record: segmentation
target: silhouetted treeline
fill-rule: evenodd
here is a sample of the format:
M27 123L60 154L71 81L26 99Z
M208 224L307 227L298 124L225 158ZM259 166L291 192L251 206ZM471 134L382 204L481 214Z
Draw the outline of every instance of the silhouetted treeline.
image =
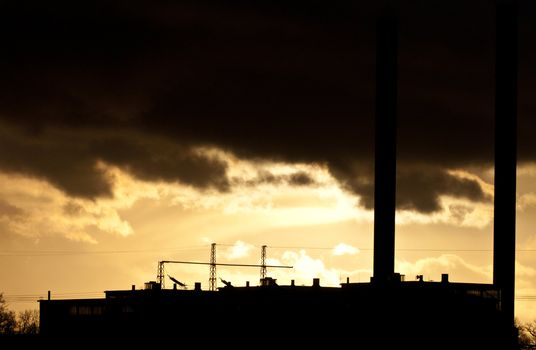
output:
M532 320L534 321L522 323L517 320L516 325L519 331L519 340L520 350L531 350L536 349L536 320Z
M14 311L8 309L7 305L2 293L0 293L0 335L27 334L37 334L39 331L39 311L35 309L19 312L18 317Z

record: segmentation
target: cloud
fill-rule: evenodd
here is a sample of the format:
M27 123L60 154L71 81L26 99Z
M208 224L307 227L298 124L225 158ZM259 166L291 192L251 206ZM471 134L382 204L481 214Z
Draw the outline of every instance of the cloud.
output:
M255 247L252 245L239 240L232 245L232 246L228 248L224 254L227 259L231 260L235 260L244 258L249 256L251 252Z
M119 210L130 204L126 202L122 202L120 194L116 199L101 199L94 201L83 199L72 199L46 182L31 178L4 174L0 174L0 195L3 199L0 203L0 225L4 234L14 234L37 239L42 237L59 236L70 240L96 244L95 233L102 232L123 236L131 235L133 230L129 223L119 216Z
M350 271L343 269L331 267L327 267L323 260L318 258L312 257L306 250L294 251L287 250L282 252L275 257L274 254L266 260L268 265L286 265L293 266L293 269L268 268L268 276L276 279L278 284L287 285L293 280L296 285L300 285L311 286L314 278L320 278L320 286L329 287L339 287L343 277L345 282L347 277L351 278L351 282L368 282L373 271L369 269L355 269ZM233 285L245 285L246 281L254 281L258 279L258 270L253 271L249 269L245 270L235 269L230 269L224 271L225 279L233 282Z
M459 177L447 170L423 166L419 167L415 167L399 169L397 179L397 208L403 210L412 210L424 213L431 213L441 210L440 199L441 194L455 198L461 198L476 202L490 202L492 197L484 192L479 182L472 179Z
M431 257L420 259L414 262L399 260L396 261L396 271L406 275L406 280L413 280L416 275L424 275L424 280L431 280L440 281L442 273L448 273L450 281L457 282L491 283L492 277L492 270L491 266L478 266L468 263L458 255L450 254L443 254L438 257Z
M314 184L314 180L306 173L302 171L294 173L289 175L288 182L290 185L301 186L309 186Z
M289 250L282 252L278 258L272 257L266 260L269 264L278 265L288 265L293 266L293 269L277 269L277 273L273 273L279 278L277 279L287 281L288 284L293 279L297 285L312 285L313 278L319 278L321 286L334 287L339 287L343 277L345 282L347 277L351 278L351 282L368 282L372 274L372 270L363 268L351 270L337 267L328 267L322 258L316 258L309 255L305 249L294 251Z
M33 135L21 132L20 128L15 128L0 124L0 168L5 172L32 176L43 179L72 195L82 197L111 196L111 179L107 178L98 168L96 159L88 156L87 145L79 135L63 132L50 132L40 135Z
M312 283L313 278L320 278L321 285L326 286L338 286L340 282L340 271L333 268L327 268L322 260L313 258L307 254L305 250L300 250L299 252L289 251L285 251L281 256L281 261L283 264L293 266L292 276L295 276L296 283L308 285ZM270 260L276 264L277 260Z
M0 217L5 217L11 219L17 219L23 217L25 214L24 210L9 203L2 199L0 199Z
M37 134L29 134L18 128L6 127L0 124L0 167L4 172L24 174L46 180L70 196L93 199L99 197L110 197L113 192L114 179L106 173L100 163L105 162L124 169L141 180L156 181L178 182L201 189L215 189L225 192L229 186L226 174L226 161L205 154L191 147L125 130L105 131L91 129L83 130L45 130Z
M300 170L284 174L273 174L271 171L264 169L258 171L256 176L254 178L250 178L246 180L238 177L233 178L232 184L235 186L249 186L272 185L278 186L279 185L302 186L313 186L318 184L312 175L303 170Z
M344 243L340 243L334 247L332 251L332 254L336 256L349 255L354 255L358 253L359 253L359 249L350 245Z
M530 192L532 193L527 193L520 195L517 199L517 208L520 210L524 210L527 208L532 207L536 205L536 193Z
M271 228L323 224L352 220L372 222L372 213L356 206L355 196L341 190L325 168L306 165L292 166L281 164L272 164L274 176L284 176L302 171L315 180L316 186L291 186L287 184L231 187L229 191L205 190L179 183L144 181L137 178L124 169L101 163L97 166L105 177L113 180L113 195L92 200L74 197L60 191L46 181L31 177L0 173L0 198L0 225L4 232L36 238L53 235L95 244L99 235L105 233L128 236L134 233L134 227L120 215L122 210L130 208L142 199L162 202L165 206L179 206L188 211L217 210L224 215L255 215L257 223ZM397 213L397 224L440 222L468 226L482 227L490 223L492 210L490 204L472 205L468 200L444 197L442 201L443 210L430 216L404 211ZM249 252L250 246L239 244L227 253L230 259L237 259ZM229 172L235 174L247 168L255 168L255 163L244 162L236 170L234 161L229 161ZM351 253L353 247L338 246L334 253ZM255 178L258 173L254 172L242 179Z
M396 204L397 210L408 210L426 214L442 211L441 197L447 196L455 198L465 199L474 202L489 203L493 197L483 189L487 184L475 176L467 176L467 172L455 171L449 169L436 167L428 165L402 163L397 170L397 183ZM360 170L347 164L343 166L335 165L330 168L333 176L340 180L343 186L360 195L360 204L367 209L374 209L374 188L373 175L352 176ZM368 174L370 169L363 171Z
M440 198L440 204L443 210L432 213L422 213L406 210L397 212L396 219L396 223L401 225L414 223L425 224L435 224L439 223L464 227L473 227L482 229L489 225L493 219L493 203L480 203L468 202L467 200L445 196Z
M55 1L46 5L38 1L5 5L0 13L0 30L5 64L0 69L3 78L0 87L0 170L44 179L71 196L82 198L102 198L113 195L114 179L106 177L98 166L99 160L121 168L141 180L178 182L204 190L228 191L231 187L227 161L195 151L200 147L218 148L245 160L325 165L343 186L361 198L363 207L373 207L373 151L375 16L380 5L372 2L358 5L342 0L321 6L311 1L231 2L216 6L210 0L195 2L138 1L128 6L118 2ZM440 196L450 196L483 203L488 200L476 182L451 175L447 171L468 166L489 167L493 159L493 46L491 41L493 12L489 1L455 1L437 3L415 2L403 5L400 53L398 156L399 162L399 208L426 213L438 212ZM536 56L534 44L525 40L520 47L520 161L534 161L536 147L530 131L536 129L534 96L536 73L531 64ZM524 39L532 37L536 30L531 20L536 5L523 1L520 24ZM286 183L296 186L316 185L307 173L299 173L257 180Z

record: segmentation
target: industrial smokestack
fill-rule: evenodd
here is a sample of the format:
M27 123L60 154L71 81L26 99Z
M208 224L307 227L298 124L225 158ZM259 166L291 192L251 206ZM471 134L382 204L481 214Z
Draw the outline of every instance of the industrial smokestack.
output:
M376 103L375 126L375 158L374 220L374 274L373 281L381 283L390 280L394 275L395 241L395 207L396 185L396 124L397 102L397 60L398 38L398 20L394 12L390 10L382 14L377 22L376 53Z
M494 235L493 282L501 291L501 307L507 321L513 326L514 318L515 262L516 181L517 139L517 83L518 61L518 12L516 0L497 0L496 11L496 53L495 72L496 76L495 97L495 178L494 215Z

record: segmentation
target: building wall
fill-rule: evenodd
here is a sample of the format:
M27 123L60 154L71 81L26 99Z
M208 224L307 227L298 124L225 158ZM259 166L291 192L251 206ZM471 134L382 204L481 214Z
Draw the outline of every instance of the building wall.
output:
M370 284L348 285L344 288L300 287L271 287L225 288L217 292L169 290L108 292L106 299L90 300L54 300L41 302L42 335L49 338L61 338L67 335L95 339L100 337L139 341L157 339L164 344L178 342L207 340L205 335L226 341L230 339L245 345L269 336L271 341L297 345L322 343L343 345L350 342L417 348L437 348L441 345L457 349L496 347L506 332L500 321L499 303L493 291L480 288L458 288L424 283L425 287L410 283L401 283L396 287L378 288Z

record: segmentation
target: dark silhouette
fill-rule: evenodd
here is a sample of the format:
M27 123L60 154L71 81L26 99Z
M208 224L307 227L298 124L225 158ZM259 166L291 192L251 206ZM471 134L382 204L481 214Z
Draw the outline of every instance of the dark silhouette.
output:
M233 287L232 283L221 278L220 277L221 282L226 286L224 287L231 288Z
M182 288L186 288L187 286L186 284L181 282L173 277L169 275L167 276L177 285Z
M163 334L180 333L182 341L199 341L199 334L205 331L212 337L225 337L232 334L240 340L236 347L246 347L252 342L259 341L258 326L269 334L272 341L282 347L324 344L332 346L343 346L349 343L369 344L369 348L385 348L410 345L412 349L449 347L453 349L496 349L504 333L500 327L499 293L492 285L480 284L437 282L394 282L388 284L366 283L344 283L339 287L323 287L317 279L308 286L285 286L269 283L259 286L221 288L215 292L204 290L155 289L107 291L105 299L68 300L41 300L41 330L44 342L71 337L79 339L140 342L157 338Z
M19 348L28 348L32 346L41 345L43 339L39 337L39 331L40 325L39 323L40 315L38 310L26 310L19 313L17 318L15 312L7 308L7 304L1 292L0 295L0 346L2 349Z
M516 180L517 146L517 97L518 41L517 0L498 0L496 10L496 61L495 124L495 186L494 209L494 230L493 283L501 290L501 309L503 313L505 322L512 332L512 339L516 339L514 323L515 263L516 235Z
M536 320L524 323L516 322L516 327L519 331L519 350L531 350L536 349Z
M17 328L19 334L37 334L39 331L39 311L35 309L30 309L19 312L17 322Z
M375 173L374 196L374 282L380 283L389 281L394 277L395 239L396 152L396 123L397 101L397 70L398 20L395 13L387 13L378 19L377 30L376 71L376 107L375 130Z
M182 341L198 341L202 331L213 339L228 338L231 333L240 341L235 347L267 346L296 347L327 345L331 347L352 344L367 344L365 348L458 349L512 349L518 347L513 320L513 308L515 228L515 175L516 53L516 23L515 1L499 1L497 9L496 175L494 284L452 283L446 274L441 275L441 282L424 282L421 274L416 281L403 281L400 274L394 273L394 239L396 152L397 16L392 12L383 15L378 19L376 82L377 90L376 127L374 275L372 283L343 283L337 288L321 287L317 278L311 286L278 286L273 279L264 278L258 287L237 287L222 279L226 287L215 290L215 270L211 270L210 291L202 291L197 282L195 290L172 290L163 288L160 282L148 282L143 290L107 291L105 299L89 300L41 300L41 331L45 341L53 341L69 336L97 341L103 339L120 341L161 340L166 333L181 332ZM216 267L214 243L210 263L202 263ZM264 343L266 334L270 334L270 342ZM302 330L298 335L291 330Z
M6 302L4 298L2 293L0 293L0 335L13 334L15 333L16 323L16 317L15 313L7 308Z

